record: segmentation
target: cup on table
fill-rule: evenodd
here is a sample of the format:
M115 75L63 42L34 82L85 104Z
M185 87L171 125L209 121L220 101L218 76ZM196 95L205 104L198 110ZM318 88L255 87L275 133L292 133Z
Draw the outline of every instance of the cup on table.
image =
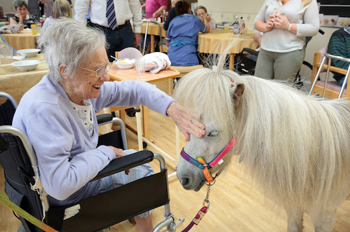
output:
M144 59L140 59L138 60L137 60L135 64L138 76L139 75L144 75L145 73L145 61Z
M229 24L227 23L225 24L224 25L224 32L227 33L229 32Z
M33 35L37 35L37 24L31 24L31 28L32 32Z
M11 63L13 60L13 49L10 47L6 45L5 46L1 48L1 52L4 58L4 63Z

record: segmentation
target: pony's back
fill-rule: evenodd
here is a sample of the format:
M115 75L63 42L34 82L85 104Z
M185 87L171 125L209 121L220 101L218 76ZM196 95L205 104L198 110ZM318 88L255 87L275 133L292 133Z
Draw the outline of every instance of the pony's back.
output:
M308 96L288 86L276 82L248 76L235 76L236 82L244 83L245 88L240 115L235 124L236 137L241 141L236 149L243 157L247 168L268 196L272 196L281 205L288 207L295 207L308 208L312 206L323 207L327 204L338 204L349 192L350 170L350 145L349 141L350 131L350 101L342 100L321 100L312 96Z

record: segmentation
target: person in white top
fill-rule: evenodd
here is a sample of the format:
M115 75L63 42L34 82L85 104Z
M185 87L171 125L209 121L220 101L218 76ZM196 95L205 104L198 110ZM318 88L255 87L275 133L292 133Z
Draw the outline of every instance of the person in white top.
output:
M115 52L123 49L127 47L133 47L135 42L136 45L140 44L141 38L142 14L140 0L113 0L116 20L116 28L113 29L108 26L108 20L106 14L107 0L76 0L74 8L76 13L75 15L75 19L86 25L87 22L86 17L88 14L88 10L90 10L90 19L94 26L94 27L99 28L103 31L106 36L107 42L109 46L107 53L110 63L114 60L111 56L115 56ZM132 28L129 20L133 20L134 32Z
M289 80L294 81L294 77L301 66L305 53L305 36L313 36L317 34L319 29L319 25L318 8L316 0L266 0L255 19L255 27L258 31L263 32L261 43L261 49L258 57L255 75L267 79Z
M51 17L47 18L44 23L42 29L43 30L44 30L52 24L59 19L64 18L72 18L72 12L70 3L66 0L56 0L53 5L53 18Z

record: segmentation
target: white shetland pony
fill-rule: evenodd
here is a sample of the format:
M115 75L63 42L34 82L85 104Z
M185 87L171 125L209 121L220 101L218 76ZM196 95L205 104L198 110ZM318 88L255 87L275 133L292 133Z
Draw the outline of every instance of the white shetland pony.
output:
M234 154L240 155L240 160L265 195L274 200L277 205L284 208L288 215L288 232L302 231L302 216L304 212L308 213L312 219L316 232L329 232L333 229L336 217L335 213L336 209L346 199L350 192L350 101L340 100L320 100L302 93L285 85L272 81L250 76L241 76L231 71L222 69L223 57L213 70L205 68L194 71L183 77L175 89L174 97L181 104L191 109L197 114L201 116L201 121L206 127L206 134L201 138L191 137L190 141L184 146L184 152L194 159L199 156L203 157L208 163L215 158L234 136L238 140L224 158L224 162L213 167L212 174L225 168ZM205 182L203 171L181 157L177 167L177 176L184 188L188 190L199 190Z

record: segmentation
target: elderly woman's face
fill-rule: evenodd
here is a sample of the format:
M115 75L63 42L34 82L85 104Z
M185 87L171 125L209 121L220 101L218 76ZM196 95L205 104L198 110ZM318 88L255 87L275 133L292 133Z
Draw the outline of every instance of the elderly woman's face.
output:
M102 48L97 49L92 59L92 63L84 63L81 65L74 78L63 81L64 88L70 100L77 104L82 104L84 100L88 99L97 98L100 93L100 89L104 82L110 79L106 69L104 70L102 75L100 76L94 72L95 70L102 69L106 68L109 63L106 52L105 47L100 47Z
M16 10L17 14L22 15L20 16L25 17L26 16L28 12L26 7L24 6L20 6L22 7L17 7Z
M201 19L202 20L204 20L205 16L206 18L207 13L202 9L198 9L197 12L197 17Z

